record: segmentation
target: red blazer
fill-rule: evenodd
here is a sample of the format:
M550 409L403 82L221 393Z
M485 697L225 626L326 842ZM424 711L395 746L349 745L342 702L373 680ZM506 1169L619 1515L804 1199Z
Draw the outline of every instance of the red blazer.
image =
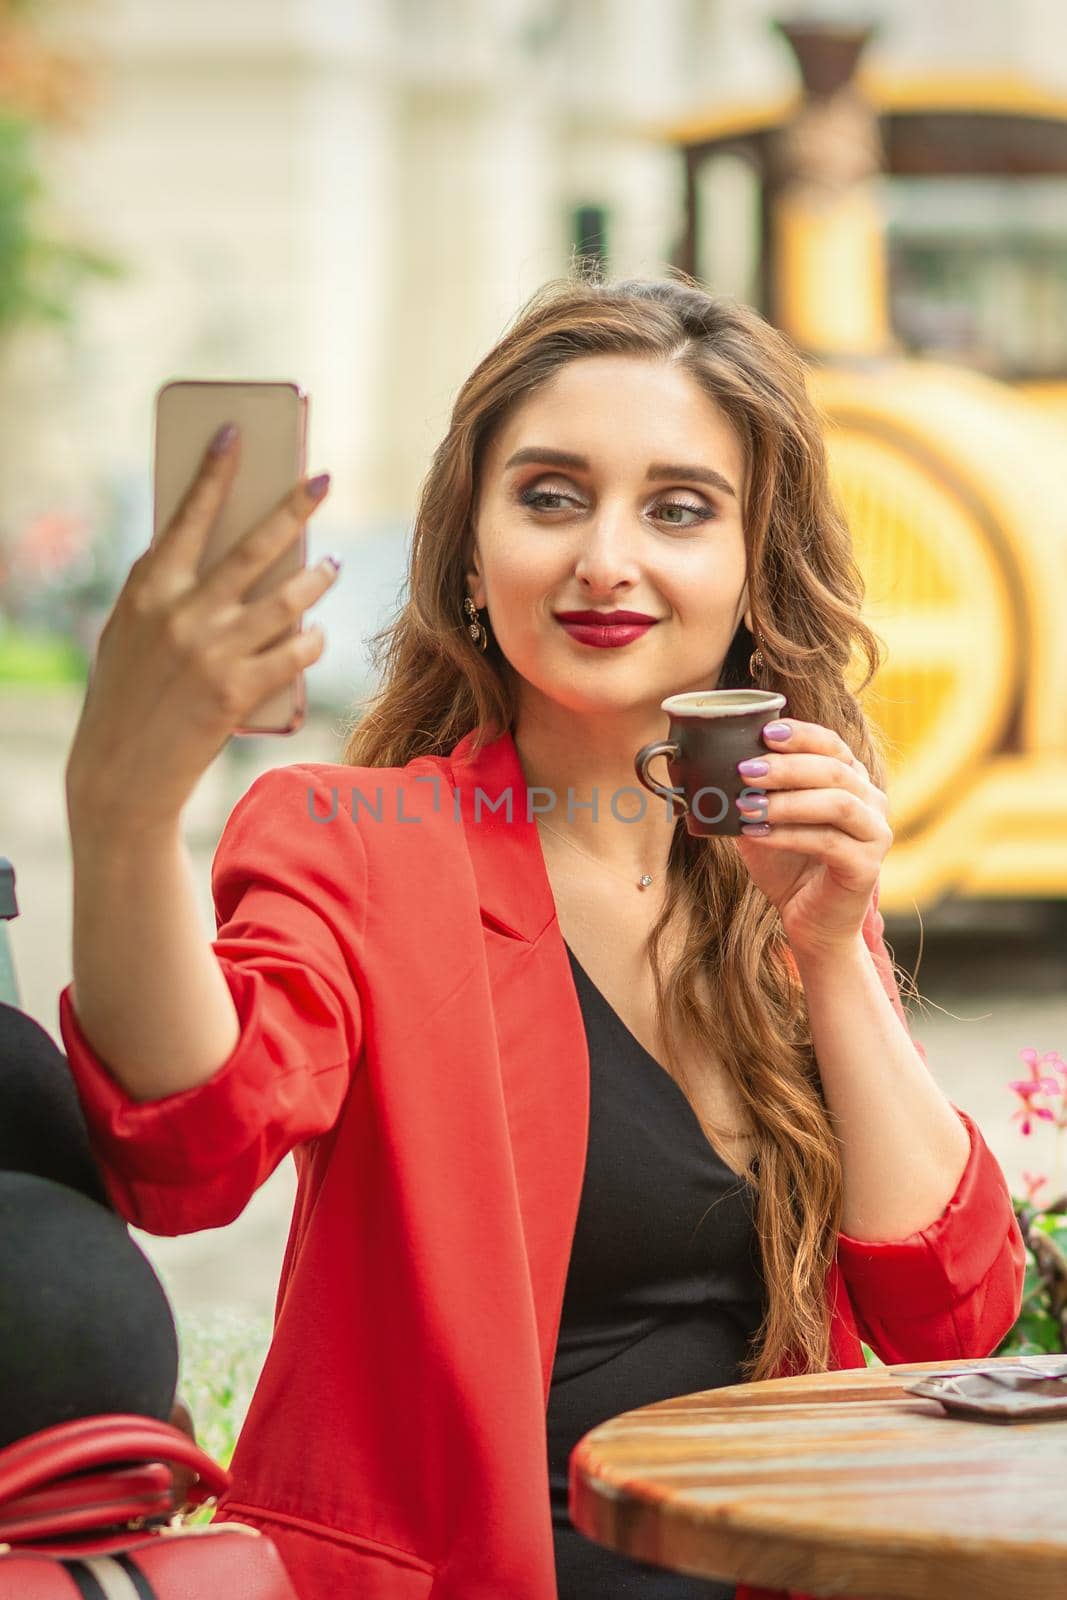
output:
M303 1600L505 1600L556 1600L547 1470L546 1405L586 1154L589 1072L584 1026L513 739L505 733L472 758L470 734L446 757L419 757L400 769L296 764L260 775L229 815L212 867L217 955L240 1014L241 1039L205 1085L149 1103L131 1100L86 1042L66 988L60 994L60 1028L111 1198L125 1219L155 1234L175 1235L229 1223L288 1152L294 1151L300 1181L277 1297L274 1338L232 1462L233 1485L218 1514L265 1528L277 1542ZM831 1286L834 1367L862 1367L861 1335L885 1362L986 1356L1019 1313L1024 1250L1002 1173L973 1122L960 1112L971 1139L971 1160L944 1214L899 1244L841 1238ZM904 1019L874 895L864 932L892 1001Z

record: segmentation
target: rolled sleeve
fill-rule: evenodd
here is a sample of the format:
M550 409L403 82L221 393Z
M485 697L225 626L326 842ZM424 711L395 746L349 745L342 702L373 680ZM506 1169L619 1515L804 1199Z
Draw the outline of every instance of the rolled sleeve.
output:
M862 1337L884 1362L982 1357L994 1351L1019 1315L1025 1266L1024 1244L1002 1171L973 1120L954 1107L967 1129L972 1148L959 1185L942 1214L929 1226L901 1241L870 1242L839 1234L837 1255Z
M231 812L216 850L211 874L217 933L212 945L232 996L241 1028L230 1057L203 1084L159 1099L139 1102L129 1094L85 1038L67 986L59 996L60 1030L93 1145L111 1200L124 1218L153 1233L178 1234L230 1222L290 1150L334 1125L363 1044L360 952L365 918L366 858L359 830L343 817L326 824L331 802L320 781L305 767L273 768L257 779Z

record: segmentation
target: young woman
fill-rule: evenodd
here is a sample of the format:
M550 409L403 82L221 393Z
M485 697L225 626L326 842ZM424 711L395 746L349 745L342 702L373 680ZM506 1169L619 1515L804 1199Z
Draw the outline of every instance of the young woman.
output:
M608 1416L673 1395L768 1375L862 1365L861 1336L886 1361L984 1356L1018 1315L1024 1254L1003 1177L973 1121L944 1098L908 1032L876 902L880 866L892 843L882 750L856 699L879 665L846 529L830 493L819 421L793 348L750 310L670 279L547 284L462 386L417 507L407 602L385 634L380 687L336 764L283 765L258 778L228 818L212 868L218 937L204 941L179 817L201 774L249 708L322 652L321 631L277 639L335 580L325 563L252 604L242 597L312 512L325 483L304 484L212 572L196 580L197 554L230 484L239 445L225 430L169 530L135 564L104 631L66 775L75 872L74 982L59 997L63 1037L111 1202L131 1223L167 1235L227 1224L290 1150L300 1175L270 1351L233 1463L234 1485L219 1514L269 1530L307 1600L547 1600L753 1598L754 1588L672 1574L603 1550L568 1526L567 1457L583 1433ZM634 753L667 730L661 700L677 691L752 684L784 690L789 714L764 729L767 834L697 839L635 785ZM613 611L640 612L650 625L614 647L607 629ZM574 611L609 619L582 634L559 620ZM857 645L869 669L855 690L846 678Z

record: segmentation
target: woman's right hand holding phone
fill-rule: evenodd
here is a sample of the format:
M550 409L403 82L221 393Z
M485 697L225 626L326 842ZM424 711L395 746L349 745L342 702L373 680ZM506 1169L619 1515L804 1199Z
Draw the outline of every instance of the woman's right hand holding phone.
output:
M230 424L216 435L176 514L154 543L136 560L100 634L86 694L66 767L68 813L87 821L86 812L108 826L174 824L207 767L257 704L319 658L326 642L321 627L291 635L290 628L335 581L338 567L329 560L302 570L268 594L247 603L242 597L296 538L329 489L329 475L301 481L206 574L197 576L206 539L229 493L238 464L240 445L237 429Z

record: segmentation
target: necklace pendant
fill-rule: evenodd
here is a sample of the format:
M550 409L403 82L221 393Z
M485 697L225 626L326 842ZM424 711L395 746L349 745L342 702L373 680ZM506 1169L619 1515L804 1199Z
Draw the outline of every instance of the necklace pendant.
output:
M653 881L652 875L646 873L638 880L638 887L642 890L651 885Z

